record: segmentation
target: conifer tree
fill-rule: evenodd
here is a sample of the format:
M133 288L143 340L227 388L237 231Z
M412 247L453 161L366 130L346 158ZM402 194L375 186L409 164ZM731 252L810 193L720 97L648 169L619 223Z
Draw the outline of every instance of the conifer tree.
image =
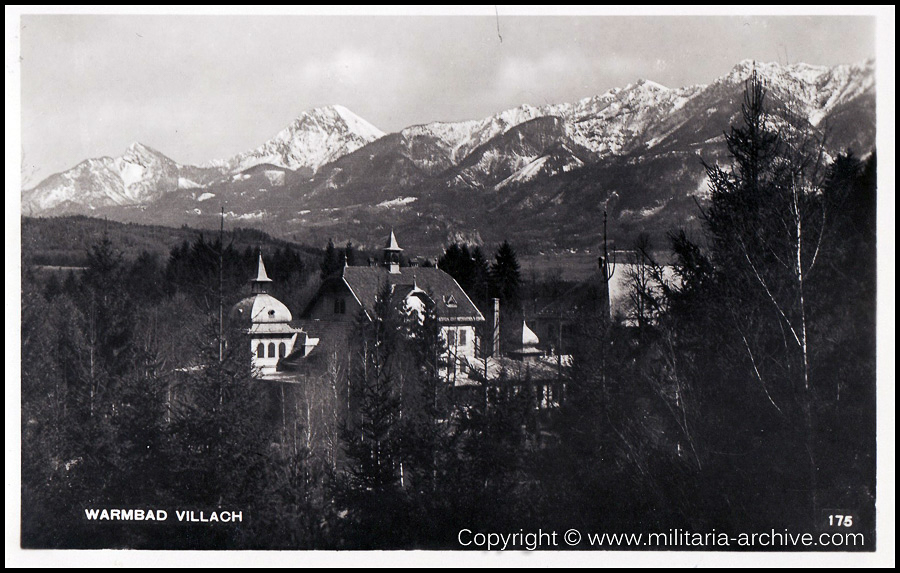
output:
M343 267L343 262L341 254L335 247L333 240L329 239L320 267L321 271L321 278L325 279L339 272Z
M348 241L345 247L344 252L344 259L347 266L356 266L356 249L352 242L353 241Z
M508 241L504 241L499 247L495 255L495 259L490 271L502 305L512 309L520 308L519 292L521 281L520 268L515 251Z
M385 282L376 298L371 321L362 312L357 327L357 355L351 381L354 397L354 406L344 436L349 465L341 500L349 511L354 528L353 537L357 547L377 547L394 546L399 540L397 535L403 507L401 492L402 469L400 439L400 396L398 386L398 364L402 334L400 316L394 302L390 284Z

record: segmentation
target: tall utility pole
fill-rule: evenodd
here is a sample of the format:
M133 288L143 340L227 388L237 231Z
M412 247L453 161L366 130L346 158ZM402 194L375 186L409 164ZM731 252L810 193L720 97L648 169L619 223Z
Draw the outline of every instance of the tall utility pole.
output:
M224 206L221 207L219 246L219 296L219 363L223 362L224 358L224 324L223 295L223 261L224 239Z
M607 231L608 199L604 207L603 216L603 258L600 271L603 277L603 282L605 286L606 296L601 312L603 313L603 331L601 351L601 370L602 384L604 396L604 404L608 406L607 369L607 357L608 345L609 323L611 316L611 306L609 282L612 278L615 272L615 263L611 268L609 258Z
M615 263L613 263L612 268L610 268L607 236L607 209L605 206L603 214L603 255L604 259L603 264L603 273L607 282L612 279L615 271Z

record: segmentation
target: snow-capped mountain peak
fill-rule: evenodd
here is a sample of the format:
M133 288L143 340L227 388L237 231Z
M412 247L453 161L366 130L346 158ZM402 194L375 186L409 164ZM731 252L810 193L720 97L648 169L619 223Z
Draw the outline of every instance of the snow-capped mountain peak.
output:
M721 85L739 85L746 81L754 72L765 81L769 92L779 101L790 102L800 114L808 118L811 124L816 125L836 107L874 89L874 61L870 59L862 63L837 65L832 67L799 63L786 65L770 62L761 62L753 60L744 60L735 66L730 73L716 82Z
M144 165L152 163L155 161L172 161L160 152L150 147L139 142L134 142L128 146L123 154L118 160Z
M370 123L348 109L341 105L333 105L329 108L339 115L350 131L373 141L385 135L385 133Z
M239 172L259 164L270 164L294 170L305 169L315 172L319 167L353 151L384 136L384 132L343 106L333 105L305 111L287 126L258 148L235 156L225 161L211 162L210 165L220 167L230 172Z
M23 193L23 205L26 211L42 211L70 203L83 205L91 209L104 206L137 204L150 202L177 188L179 166L163 154L136 141L130 145L120 157L103 157L84 161L68 171L50 176L35 187Z
M670 88L651 80L647 79L640 79L633 85L637 88L645 88L651 90L662 91L664 92L669 91Z

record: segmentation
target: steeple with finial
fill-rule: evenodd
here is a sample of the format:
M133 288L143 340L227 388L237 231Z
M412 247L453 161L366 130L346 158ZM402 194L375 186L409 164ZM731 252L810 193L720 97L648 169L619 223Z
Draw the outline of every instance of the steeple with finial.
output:
M252 294L267 293L268 283L274 282L267 276L262 257L260 252L258 262L258 272L256 278L251 280L251 290Z
M386 245L383 250L385 268L388 268L389 273L394 274L400 273L400 254L403 249L399 247L399 246L392 228Z

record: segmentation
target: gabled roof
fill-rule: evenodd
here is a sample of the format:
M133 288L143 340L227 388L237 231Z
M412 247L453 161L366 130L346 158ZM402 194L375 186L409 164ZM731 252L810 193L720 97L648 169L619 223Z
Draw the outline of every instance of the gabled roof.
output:
M395 293L405 296L415 290L421 290L427 293L435 304L435 310L439 319L448 320L484 321L484 317L465 292L451 276L440 269L428 267L403 267L396 273L390 273L383 267L344 267L342 279L370 316L374 307L376 298L386 282L390 283ZM451 298L456 302L456 306L448 306L445 301Z

